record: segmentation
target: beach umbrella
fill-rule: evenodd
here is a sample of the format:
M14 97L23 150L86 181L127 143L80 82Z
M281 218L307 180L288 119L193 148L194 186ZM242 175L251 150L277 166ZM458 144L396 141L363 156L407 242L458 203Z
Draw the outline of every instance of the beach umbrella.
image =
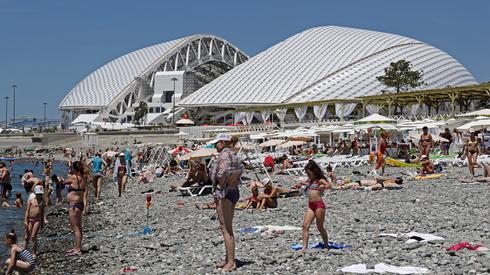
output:
M383 124L387 123L387 124L395 122L394 121L394 120L388 117L386 117L376 113L372 114L359 120L355 121L355 124Z
M313 139L312 136L306 136L296 135L294 136L290 136L288 139L288 140L293 141L311 141Z
M107 156L112 158L113 157L117 155L118 153L119 152L112 151L109 151L102 153Z
M457 128L459 130L464 130L462 131L468 130L471 128L481 128L490 127L490 119L480 119L482 120L478 120L472 121Z
M193 125L195 124L194 121L193 121L189 119L183 118L178 120L174 123L177 125Z
M304 145L307 142L303 141L288 141L278 146L278 148L288 148L296 146Z
M189 134L185 132L181 131L180 131L174 135L180 137L189 136Z
M269 140L258 145L258 146L262 148L266 147L275 146L282 144L286 142L285 140L275 139L271 139Z
M482 116L489 117L490 115L490 109L481 109L476 111L470 112L463 114L457 116L459 117L473 117Z
M200 149L190 152L179 157L177 158L180 160L189 160L207 158L218 154L216 149L214 148L200 148Z
M169 153L173 155L180 154L186 154L191 152L191 150L187 148L186 148L183 146L179 146L169 151Z

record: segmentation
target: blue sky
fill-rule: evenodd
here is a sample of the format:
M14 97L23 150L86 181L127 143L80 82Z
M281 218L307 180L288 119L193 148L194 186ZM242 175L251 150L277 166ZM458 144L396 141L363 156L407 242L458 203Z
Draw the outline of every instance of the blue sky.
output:
M0 0L0 120L4 119L4 95L12 96L11 84L15 83L19 86L17 96L17 115L43 115L43 102L48 102L48 117L59 117L58 104L67 92L89 73L111 60L135 49L196 33L212 33L224 38L248 54L253 55L307 28L324 25L348 26L399 34L420 40L445 51L461 62L481 82L490 81L490 1L433 1L425 0L397 1L393 0L323 1L254 0L248 1L148 1L112 0L56 1L48 0L38 1Z

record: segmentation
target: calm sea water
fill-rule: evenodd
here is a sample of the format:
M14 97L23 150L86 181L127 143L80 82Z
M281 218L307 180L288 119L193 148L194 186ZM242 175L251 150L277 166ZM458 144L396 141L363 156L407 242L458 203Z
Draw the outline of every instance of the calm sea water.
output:
M14 229L19 239L19 243L23 244L23 234L24 230L23 221L25 211L25 207L20 209L13 207L10 208L0 207L0 235L1 239L0 248L0 260L2 265L8 255L8 250L3 242L5 233L9 232ZM19 160L14 163L13 170L11 168L11 176L13 188L11 197L8 201L9 204L15 204L15 193L20 192L24 201L24 206L26 203L27 195L23 187L20 183L19 175L23 174L24 169L32 169L36 177L42 177L42 171L43 167L40 161L37 167L35 161ZM53 166L54 173L63 177L67 175L68 170L66 164L63 162L55 162ZM55 195L53 191L52 197L53 199ZM3 203L6 200L2 200Z

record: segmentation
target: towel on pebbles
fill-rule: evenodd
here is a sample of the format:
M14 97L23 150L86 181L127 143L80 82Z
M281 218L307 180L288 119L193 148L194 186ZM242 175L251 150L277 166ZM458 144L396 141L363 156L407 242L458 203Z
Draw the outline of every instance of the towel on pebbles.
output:
M390 265L383 263L379 263L374 266L374 269L368 269L366 264L357 264L345 267L338 270L343 272L350 273L357 273L363 274L372 272L377 273L383 273L406 274L417 274L428 273L429 269L421 267L404 266L400 266L402 267Z
M444 240L444 238L442 237L431 234L420 233L412 231L412 232L398 234L390 233L380 233L379 236L387 236L396 237L403 237L405 236L409 238L406 242L407 243L420 242L426 242L436 240Z
M286 226L265 225L267 226L256 226L243 228L239 230L240 232L245 233L265 232L284 231L288 231L301 230L303 229L301 227L291 226L284 225Z

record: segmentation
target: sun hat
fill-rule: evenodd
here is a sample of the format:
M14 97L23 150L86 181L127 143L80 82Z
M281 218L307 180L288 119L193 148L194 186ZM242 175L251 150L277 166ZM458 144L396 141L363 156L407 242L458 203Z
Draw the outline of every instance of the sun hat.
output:
M125 156L125 154L123 153L121 153L117 156L122 157L120 156Z
M44 194L44 191L42 186L38 185L34 187L34 194L38 195L39 194Z
M470 133L474 133L475 131L475 129L474 128L470 128L469 131Z
M220 141L224 141L228 142L232 140L232 136L226 133L219 133L214 139L209 142L209 144L214 144Z

